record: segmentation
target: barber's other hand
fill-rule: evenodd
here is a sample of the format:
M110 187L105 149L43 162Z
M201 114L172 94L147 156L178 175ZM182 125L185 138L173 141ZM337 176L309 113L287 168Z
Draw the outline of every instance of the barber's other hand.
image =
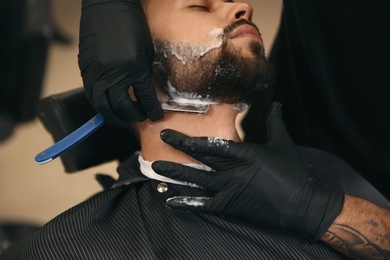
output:
M215 197L211 198L181 197L174 197L167 200L167 204L172 208L197 212L210 212L236 218L257 225L263 225L286 229L294 232L308 240L315 241L326 231L340 212L343 206L344 196L342 192L334 188L321 184L315 180L307 172L297 153L296 147L286 131L282 118L280 103L275 102L272 106L268 124L268 145L259 145L229 141L204 137L189 137L172 130L164 130L161 134L162 139L173 147L182 151L214 169L214 173L186 167L178 164L161 161L153 163L153 169L158 173L174 179L197 184L215 193Z
M124 0L120 1L100 0L83 0L83 6L80 24L79 65L87 97L96 110L101 113L108 123L128 128L129 122L142 121L147 117L154 121L163 117L163 111L157 99L151 76L154 50L148 25L141 5L139 0ZM132 86L138 102L132 101L127 90Z

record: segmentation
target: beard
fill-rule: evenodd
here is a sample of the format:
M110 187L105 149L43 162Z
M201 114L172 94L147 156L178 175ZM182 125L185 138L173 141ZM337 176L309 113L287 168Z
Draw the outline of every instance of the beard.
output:
M169 96L177 96L189 99L204 100L224 104L250 104L257 99L266 88L272 83L274 75L274 70L267 60L264 53L264 49L261 43L257 41L251 41L248 46L238 47L233 44L225 37L220 47L212 50L202 55L188 55L189 49L194 49L194 45L181 43L179 47L173 47L176 50L185 50L187 54L178 58L178 55L166 55L171 48L179 43L172 43L156 39L154 41L156 50L154 72L158 79L157 85L162 86L162 90ZM243 24L254 25L244 20L241 20L236 23L224 29L224 35ZM199 45L195 47L199 52ZM242 49L244 48L250 49L247 51Z

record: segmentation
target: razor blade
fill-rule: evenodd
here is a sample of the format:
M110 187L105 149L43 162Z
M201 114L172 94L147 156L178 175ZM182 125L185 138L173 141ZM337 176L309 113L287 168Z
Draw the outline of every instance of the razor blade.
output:
M181 112L192 113L205 114L209 111L210 107L210 105L208 104L185 104L177 103L173 101L169 101L167 102L161 103L162 107L163 110L166 111Z

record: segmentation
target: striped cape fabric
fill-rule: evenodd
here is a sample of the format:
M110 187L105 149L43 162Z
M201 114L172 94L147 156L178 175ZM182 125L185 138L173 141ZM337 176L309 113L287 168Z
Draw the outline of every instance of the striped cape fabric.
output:
M165 205L165 200L174 195L211 196L206 190L167 183L167 191L162 192L158 188L160 181L148 179L139 170L138 156L133 156L118 167L119 179L114 186L95 195L89 199L61 214L48 223L39 231L28 237L20 243L12 246L5 253L1 259L149 259L305 259L348 259L320 242L311 244L292 234L265 227L257 227L212 214L198 214L172 210ZM388 207L388 202L346 164L334 156L309 148L299 148L302 158L309 171L317 178L331 185L336 185L352 194L359 192L368 199ZM354 184L351 184L351 177L355 178Z

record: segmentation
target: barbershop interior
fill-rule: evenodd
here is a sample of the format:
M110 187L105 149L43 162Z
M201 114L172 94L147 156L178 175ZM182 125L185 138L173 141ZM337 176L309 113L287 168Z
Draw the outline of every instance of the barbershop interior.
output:
M14 242L35 231L63 212L102 191L104 179L117 179L118 159L111 156L96 163L96 152L99 148L99 140L91 146L95 151L90 151L95 158L85 158L83 153L88 154L89 150L82 150L77 154L72 156L81 157L80 162L72 163L66 153L70 154L77 146L50 161L38 164L35 158L61 139L56 132L54 124L60 124L64 120L52 111L52 100L41 101L46 98L76 90L81 93L83 82L78 64L80 19L82 0L11 0L12 4L3 3L13 12L1 20L1 31L9 38L23 36L23 42L19 44L18 39L9 39L8 44L1 44L2 62L1 68L0 119L0 254ZM267 58L275 45L283 14L283 0L242 0L253 6L254 12L252 20L260 29ZM389 151L377 147L359 135L376 134L365 130L352 132L349 126L357 121L345 120L345 127L339 124L340 132L351 138L347 140L342 136L338 137L349 142L362 142L357 145L367 153L366 161L372 160L372 153L380 157L382 179L378 178L376 183L366 170L364 176L388 198L390 187L388 180L389 174L382 169L390 169ZM72 132L86 120L72 117L84 113L84 107L93 114L92 106L84 101L85 105L81 108L74 107L67 122L75 122ZM377 137L389 128L390 114L385 118L373 115L369 124L382 125ZM238 115L236 124L241 138L245 139L246 133L241 127L247 111ZM377 102L370 96L365 101L378 110L389 111L389 107ZM305 145L311 142L302 137L305 133L294 127L297 144ZM357 167L365 162L347 156L343 157L342 151L337 155L353 165L355 159ZM286 119L286 124L301 124L306 117L302 116L296 120L294 118ZM331 107L340 109L340 118L347 117L343 112L345 106L357 103L339 104ZM300 100L292 91L284 90L277 94ZM325 109L318 112L316 119L321 127L323 123L320 116L329 117ZM331 46L338 44L342 45L341 51L349 47L324 37L324 41ZM366 51L374 55L379 46L368 46ZM331 144L320 148L331 152L338 150ZM99 133L103 128L80 142L80 146ZM291 107L298 109L304 107L286 102L286 110ZM110 144L102 142L105 147L115 147L120 140ZM388 136L380 142L382 146L390 144ZM326 139L320 131L310 136ZM307 69L307 63L302 63L302 67L296 67L296 71ZM389 94L388 82L386 89L379 93L383 96ZM332 96L332 88L320 94ZM5 59L2 57L10 57L9 53L14 53L14 59ZM370 67L378 64L365 64L368 73ZM310 46L303 45L308 48L299 51L310 52ZM317 104L314 99L304 105ZM372 36L371 32L366 32L367 38ZM247 120L256 120L254 115ZM327 66L315 67L320 70ZM310 26L301 28L303 32ZM301 77L296 82L304 82ZM276 78L278 71L281 66L276 68ZM88 161L84 166L83 158ZM4 36L0 36L0 41L4 40ZM376 124L373 120L382 121ZM5 103L12 107L4 107ZM279 55L287 54L280 51ZM49 120L59 120L54 123ZM252 133L251 140L255 140ZM320 51L322 46L317 46ZM330 77L329 81L335 80ZM363 18L369 20L368 16Z

